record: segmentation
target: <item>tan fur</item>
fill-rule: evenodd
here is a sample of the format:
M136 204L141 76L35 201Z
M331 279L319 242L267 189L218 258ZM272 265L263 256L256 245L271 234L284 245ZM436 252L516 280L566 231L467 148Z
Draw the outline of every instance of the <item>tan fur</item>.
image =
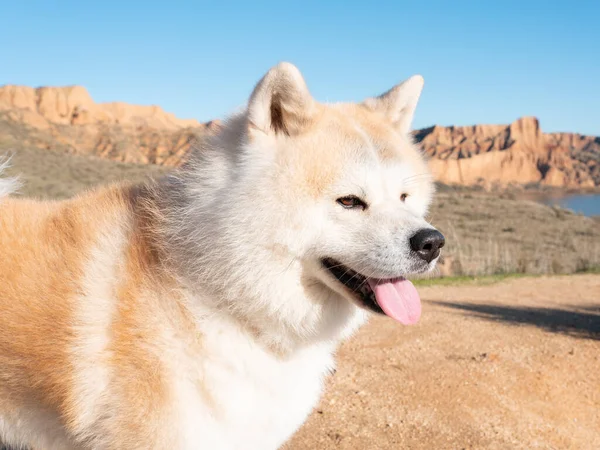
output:
M0 334L0 375L3 387L9 385L12 393L24 398L31 394L39 396L48 406L69 410L69 391L63 386L69 372L69 362L64 350L71 340L69 329L74 306L72 302L81 273L85 250L90 246L95 232L105 225L99 212L110 213L103 208L113 208L109 199L102 199L104 204L82 207L75 202L68 204L41 204L36 202L9 200L2 207L0 218L0 247L2 251L0 265L3 281L0 285L0 303L2 311L0 326L5 332ZM34 385L36 392L29 392L29 387Z
M289 142L290 148L297 149L296 157L291 160L289 154L281 155L285 165L293 167L292 178L282 176L282 181L286 183L290 182L306 190L313 197L321 196L325 188L338 178L346 160L355 158L355 154L364 147L367 138L381 161L408 160L413 164L421 167L420 171L425 175L429 173L419 153L415 151L409 138L394 132L390 128L382 114L374 113L363 105L347 104L338 104L325 110L319 104L315 109L315 120L306 127L301 135L292 140L287 135L279 138Z
M160 343L160 334L170 327L184 331L193 327L190 315L178 300L176 292L160 298L173 284L159 264L156 246L143 223L145 212L135 189L125 186L117 186L95 192L64 203L47 203L7 199L0 209L0 247L2 251L0 262L0 312L0 400L4 411L21 408L30 401L58 412L61 422L75 433L82 432L76 404L86 400L73 397L78 374L73 372L73 360L69 350L78 344L75 310L81 306L76 303L86 275L83 271L86 259L92 257L92 252L107 252L106 248L93 248L103 236L123 233L126 237L118 258L122 259L114 285L114 293L117 300L109 332L111 342L93 363L119 367L120 377L113 381L111 396L125 399L109 426L119 426L121 438L143 448L151 448L150 440L145 447L139 438L155 439L154 429L169 395L163 375L164 369L156 352L146 347L149 342ZM155 316L156 310L164 310L165 316ZM165 324L165 317L173 322Z

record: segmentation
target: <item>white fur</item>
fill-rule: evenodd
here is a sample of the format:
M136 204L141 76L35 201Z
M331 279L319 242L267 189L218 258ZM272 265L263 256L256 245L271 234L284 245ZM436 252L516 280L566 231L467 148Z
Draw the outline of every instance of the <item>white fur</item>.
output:
M370 219L342 209L332 198L312 200L279 183L292 177L298 167L284 155L297 128L286 128L291 137L276 133L270 126L269 95L278 89L274 80L284 79L284 89L293 93L287 104L287 118L304 120L312 108L304 82L292 75L266 75L266 85L259 84L250 101L248 116L257 130L250 140L245 129L247 117L243 114L231 118L221 134L206 142L188 168L175 177L163 191L169 205L178 205L167 212L169 240L175 262L190 291L190 308L194 309L209 352L199 363L195 358L180 363L178 373L200 373L218 410L211 410L186 377L180 377L176 384L179 402L181 448L198 448L198 441L207 448L240 449L276 449L301 425L318 400L324 376L333 365L332 355L338 343L352 334L366 319L365 310L357 308L346 292L332 281L319 264L320 257L333 256L370 275L388 277L423 270L409 254L409 238L418 229L431 226L423 219L433 190L424 163L381 162L367 132L356 124L355 160L346 162L341 179L331 188L339 190L339 196L354 192L359 185L372 203ZM406 136L398 136L398 145L413 148ZM398 199L403 191L412 193L403 205ZM278 349L284 356L273 354L272 348ZM290 79L298 81L296 88L290 85Z
M300 350L290 357L282 360L255 343L231 319L211 315L202 326L206 348L211 350L201 358L179 359L178 374L174 381L177 409L175 416L181 418L175 425L178 429L179 445L175 448L188 449L206 448L215 449L276 449L301 425L318 399L322 388L322 379L333 366L332 353L333 345L325 343ZM196 378L200 376L210 398L208 402L190 380ZM234 356L224 359L224 354Z
M365 104L371 108L381 110L396 127L402 133L409 133L416 108L424 83L423 77L419 75L415 75L394 87L384 94L376 98L366 99Z
M18 186L18 181L14 178L0 178L0 198L1 198L10 194L16 190ZM2 160L0 157L0 177L3 171L8 167L8 160Z
M120 272L122 268L119 263L123 254L126 241L121 228L114 230L108 230L98 238L98 243L93 247L83 270L84 275L80 296L75 300L78 306L72 326L76 344L70 349L73 366L73 396L76 400L72 413L77 419L75 428L71 430L80 441L94 442L98 447L102 441L102 436L97 436L96 430L102 427L109 406L110 370L108 349L111 337L109 333L116 307L114 294L121 281Z
M0 446L3 444L7 446L12 450L26 448L50 450L74 450L78 448L71 440L54 412L44 410L32 402L28 407L10 414L6 414L0 415Z

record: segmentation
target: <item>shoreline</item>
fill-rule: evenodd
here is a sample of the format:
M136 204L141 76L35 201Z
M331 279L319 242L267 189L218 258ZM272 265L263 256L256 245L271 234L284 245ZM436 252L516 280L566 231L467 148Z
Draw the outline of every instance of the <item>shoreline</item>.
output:
M581 195L593 195L600 194L600 185L592 187L561 187L537 185L533 186L529 185L512 184L500 186L492 186L488 188L481 185L471 185L447 184L436 181L437 192L451 192L455 191L468 193L475 192L486 194L524 194L543 195L547 196L552 195L560 196Z

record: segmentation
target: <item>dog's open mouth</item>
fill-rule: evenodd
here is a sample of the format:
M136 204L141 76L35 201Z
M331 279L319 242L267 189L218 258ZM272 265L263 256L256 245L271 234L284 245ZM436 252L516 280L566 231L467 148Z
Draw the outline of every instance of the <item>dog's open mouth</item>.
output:
M386 315L406 325L415 323L419 320L421 313L421 304L419 295L414 286L410 281L402 277L390 279L378 279L365 276L331 258L323 258L322 263L325 268L353 297L360 305L372 311Z

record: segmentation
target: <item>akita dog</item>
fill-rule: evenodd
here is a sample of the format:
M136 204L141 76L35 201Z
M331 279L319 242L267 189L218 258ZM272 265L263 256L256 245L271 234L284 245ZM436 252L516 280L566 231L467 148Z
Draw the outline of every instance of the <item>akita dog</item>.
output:
M408 325L417 321L421 312L419 295L405 276L433 269L445 238L424 219L434 189L426 162L408 133L423 83L422 77L414 76L382 95L359 104L321 104L313 99L297 67L283 62L270 70L256 86L244 111L228 119L220 132L204 141L183 168L163 178L143 185L113 185L58 203L4 197L0 202L0 440L7 445L46 449L277 449L301 426L321 395L323 378L333 369L333 353L340 342L350 336L373 311ZM0 183L0 193L9 190L7 180Z

